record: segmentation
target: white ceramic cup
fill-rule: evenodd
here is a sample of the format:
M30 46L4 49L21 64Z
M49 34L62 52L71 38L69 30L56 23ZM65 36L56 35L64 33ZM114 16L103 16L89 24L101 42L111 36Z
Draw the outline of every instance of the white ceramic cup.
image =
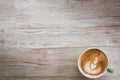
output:
M98 75L94 76L84 73L83 69L81 67L81 58L82 56L86 51L94 49L102 51L99 49L95 48L93 48L85 50L79 57L78 60L78 68L82 75L83 75L88 78L98 78L102 76L107 72L108 66L108 58L104 52L102 50L103 53L106 57L107 61L106 65L107 63L107 65L105 70Z

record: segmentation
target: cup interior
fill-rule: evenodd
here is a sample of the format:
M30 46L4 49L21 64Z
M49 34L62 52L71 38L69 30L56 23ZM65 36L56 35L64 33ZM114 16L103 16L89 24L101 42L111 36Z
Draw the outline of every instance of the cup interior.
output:
M106 73L108 66L108 58L104 52L99 49L93 48L92 49L88 49L83 52L79 57L78 60L78 68L79 70L82 74L83 75L86 77L91 78L97 78L102 76Z

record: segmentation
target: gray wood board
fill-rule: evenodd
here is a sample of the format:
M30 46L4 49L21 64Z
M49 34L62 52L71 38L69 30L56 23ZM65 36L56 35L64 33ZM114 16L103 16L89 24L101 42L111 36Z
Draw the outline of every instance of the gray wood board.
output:
M105 52L109 59L109 65L115 69L115 73L107 73L102 77L96 80L120 80L120 57L119 59L120 53L120 0L58 0L4 0L0 0L0 80L78 80L82 79L83 80L92 80L82 76L77 68L77 61L78 57L85 49L90 48L99 48Z
M1 10L0 17L0 46L3 47L12 47L17 48L15 47L22 48L42 48L71 47L92 46L119 46L120 42L119 37L120 39L120 5L119 7L120 1L118 0L104 0L106 1L100 0L67 0L59 0L61 1L55 0L0 0L0 12Z
M0 76L33 76L42 76L40 77L49 76L62 76L67 77L65 76L72 77L72 76L75 77L82 76L79 71L77 67L77 61L80 54L88 47L83 47L85 48L68 48L44 49L28 49L22 48L24 49L18 48L12 48L4 49L0 49ZM120 57L119 59L120 53L120 48L113 48L101 47L97 47L100 49L105 52L109 59L109 66L115 68L115 72L113 74L111 73L107 73L103 76L119 76L120 74L120 64L119 66Z

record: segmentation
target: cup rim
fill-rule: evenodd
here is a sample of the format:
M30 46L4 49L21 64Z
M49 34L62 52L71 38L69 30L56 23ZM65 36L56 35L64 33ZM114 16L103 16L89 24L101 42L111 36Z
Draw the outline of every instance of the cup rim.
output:
M107 72L108 66L109 61L107 56L101 49L97 48L89 48L85 49L79 56L78 61L78 68L82 75L88 78L98 78L102 76ZM103 52L103 53L107 58L108 63L107 64L106 70L104 72L97 76L92 76L85 74L81 68L80 63L80 59L83 54L88 50L92 50L90 49L97 49Z

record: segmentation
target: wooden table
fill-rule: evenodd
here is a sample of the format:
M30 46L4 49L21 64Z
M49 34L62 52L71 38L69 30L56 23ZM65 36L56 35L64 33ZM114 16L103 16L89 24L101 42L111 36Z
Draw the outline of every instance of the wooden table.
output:
M103 76L99 78L94 80L120 80L120 0L0 0L0 80L93 80L84 77L80 73L77 67L77 61L79 56L85 49L90 48L98 48L104 51L109 58L109 65L115 69L115 73L107 73Z

